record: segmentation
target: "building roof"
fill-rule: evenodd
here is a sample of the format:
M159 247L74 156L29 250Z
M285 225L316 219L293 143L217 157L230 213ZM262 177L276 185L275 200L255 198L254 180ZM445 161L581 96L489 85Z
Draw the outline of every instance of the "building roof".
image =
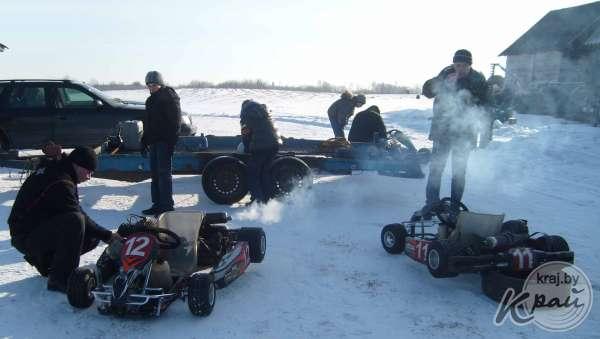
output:
M524 34L510 46L499 55L502 56L523 54L531 54L539 52L554 51L563 51L569 49L576 40L584 39L582 42L586 43L585 38L589 36L595 37L595 41L600 41L600 33L598 29L600 26L600 1L579 6L550 11Z

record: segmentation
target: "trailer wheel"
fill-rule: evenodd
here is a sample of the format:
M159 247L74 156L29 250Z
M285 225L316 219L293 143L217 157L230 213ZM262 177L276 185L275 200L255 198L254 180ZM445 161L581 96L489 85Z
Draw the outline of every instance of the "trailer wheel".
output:
M191 276L188 289L188 306L191 313L196 316L209 316L214 307L216 299L216 288L213 275L209 274L202 274L198 273Z
M313 183L313 178L312 171L306 163L298 158L291 156L283 156L273 160L269 167L270 179L269 191L273 197L277 197L286 195L290 193L295 189L300 188L310 188Z
M262 262L265 256L266 252L266 237L265 233L263 229L258 227L251 227L246 228L240 228L238 235L238 240L248 242L249 248L250 259L251 263L258 263Z
M512 288L517 296L522 291L524 283L528 273L512 273L510 274L498 271L481 272L481 287L484 294L491 299L500 303L507 289Z
M222 156L211 160L205 167L202 174L202 185L205 193L212 201L218 204L232 204L238 202L248 193L247 177L247 166L240 160L236 158L228 156Z
M92 292L97 286L96 276L93 270L88 267L78 267L69 277L67 285L67 297L71 306L78 308L87 308L92 305L94 298Z
M381 232L381 242L384 249L389 253L394 254L398 254L403 252L405 248L405 244L407 233L405 226L402 224L389 224L384 227Z
M430 243L427 253L427 258L426 263L429 271L432 276L436 278L440 278L453 277L459 274L452 272L449 271L449 262L448 260L451 254L451 252L446 242L444 242L437 240L435 240Z

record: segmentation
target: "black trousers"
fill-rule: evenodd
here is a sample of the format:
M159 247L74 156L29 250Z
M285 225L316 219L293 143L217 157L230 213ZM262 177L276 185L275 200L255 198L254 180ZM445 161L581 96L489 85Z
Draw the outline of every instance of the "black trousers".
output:
M434 141L431 158L429 175L426 190L426 205L433 206L440 200L440 193L441 179L448 157L452 152L452 170L451 193L451 199L454 204L461 202L465 187L465 180L468 161L472 146L468 141L457 141L450 143L443 143Z
M266 150L264 151L259 151L251 152L251 156L247 164L247 174L248 186L252 200L264 203L268 201L271 197L272 193L270 189L270 174L266 167L277 154L277 150Z
M56 216L44 221L25 238L22 245L16 248L26 256L27 261L34 264L41 274L49 271L49 277L65 283L72 271L79 266L80 255L88 252L95 248L99 243L99 239L93 238L86 233L86 219L83 213L75 212L71 212Z

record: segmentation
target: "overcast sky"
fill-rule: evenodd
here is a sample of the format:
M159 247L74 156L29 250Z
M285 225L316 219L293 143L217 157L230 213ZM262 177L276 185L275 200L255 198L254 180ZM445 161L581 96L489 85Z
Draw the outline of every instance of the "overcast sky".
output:
M368 85L374 81L418 86L425 80L437 74L442 67L450 63L455 49L466 48L474 54L474 67L488 76L491 62L506 62L499 54L550 10L590 3L576 0L435 1L431 0L404 1L396 0L327 0L181 1L136 1L25 0L15 1L3 0L0 12L0 42L11 48L0 55L0 78L39 78L68 76L83 81L94 79L99 81L142 82L147 70L160 70L168 82L175 85L197 80L217 82L233 79L262 79L282 84L315 84L320 80L351 87Z

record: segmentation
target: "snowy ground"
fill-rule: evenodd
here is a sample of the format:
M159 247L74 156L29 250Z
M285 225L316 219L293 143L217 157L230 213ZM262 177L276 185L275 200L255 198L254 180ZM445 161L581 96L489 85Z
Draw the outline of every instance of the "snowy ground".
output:
M497 305L482 294L478 275L465 275L450 279L432 279L426 268L403 256L389 256L381 247L379 237L383 224L404 220L423 203L425 180L391 178L365 172L347 176L318 175L313 190L299 193L287 201L270 203L264 207L218 206L209 201L202 190L199 176L177 176L174 181L176 208L180 210L227 211L233 216L232 226L263 226L269 241L264 263L251 266L246 274L226 289L218 291L216 306L211 316L201 319L192 316L184 303L175 303L160 319L132 320L102 316L93 308L81 311L70 307L64 295L45 291L46 280L38 275L11 246L7 224L0 224L0 337L193 337L201 338L418 337L524 337L561 337L565 335L545 332L532 325L518 327L509 322L498 328L492 322ZM489 147L472 153L464 202L474 211L506 214L507 218L528 218L531 230L557 234L566 238L576 253L576 264L586 272L594 287L595 304L587 320L577 329L566 334L575 337L600 337L600 254L598 247L600 216L600 129L543 116L518 115L518 125L500 127ZM183 109L191 114L200 131L210 134L233 135L239 130L239 106L244 99L253 98L270 106L281 135L298 137L328 138L332 135L325 111L337 95L275 91L228 90L180 90ZM138 213L149 205L149 181L134 184L93 178L80 189L84 209L101 224L113 229L131 213ZM426 140L432 101L397 95L376 95L367 97L368 104L379 104L388 128L400 128L410 134L418 146L429 146ZM0 168L0 218L6 220L20 183L18 171ZM124 91L110 93L123 99L144 100L146 91ZM83 257L82 264L93 262L100 252L101 248ZM443 192L449 192L447 176Z

